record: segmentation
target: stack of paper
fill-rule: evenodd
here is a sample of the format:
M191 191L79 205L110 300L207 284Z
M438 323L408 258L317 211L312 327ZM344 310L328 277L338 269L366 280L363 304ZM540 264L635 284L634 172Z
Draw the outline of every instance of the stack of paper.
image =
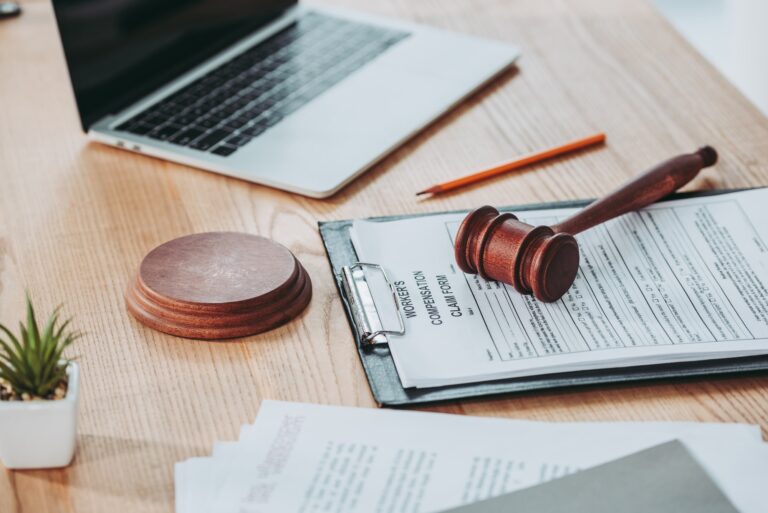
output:
M387 222L355 221L350 233L359 261L380 264L391 278L406 330L404 336L389 336L389 346L403 387L429 387L544 374L768 354L768 224L764 222L768 189L664 202L621 217L578 235L582 262L574 284L560 301L548 305L514 291L513 287L462 273L456 266L452 245L463 214L429 216ZM520 219L533 225L551 225L576 212L575 208L520 212ZM375 303L386 326L398 326L391 319L394 308L390 289L373 286Z
M502 512L527 513L598 513L738 513L738 511L682 443L676 440L647 449L619 459L521 490L448 510L443 513L498 513Z
M176 513L309 513L313 512L366 513L435 512L521 489L619 458L673 440L680 440L738 510L744 513L764 513L768 498L768 446L762 442L759 427L739 424L671 423L547 423L414 412L349 408L265 401L254 424L242 426L238 442L216 442L212 457L190 459L176 465Z

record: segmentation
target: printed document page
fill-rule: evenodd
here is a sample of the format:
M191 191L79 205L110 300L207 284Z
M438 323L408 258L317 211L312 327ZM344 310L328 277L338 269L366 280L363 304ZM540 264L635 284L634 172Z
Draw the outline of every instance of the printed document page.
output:
M556 480L511 493L445 511L442 513L543 513L547 512L594 513L740 513L680 441L671 441L598 466L592 467Z
M178 513L315 513L324 512L419 513L434 512L520 489L679 438L743 513L759 512L768 497L761 483L768 470L768 450L755 426L732 424L671 423L547 423L414 412L337 407L265 401L253 426L244 427L238 443L217 444L213 458L195 458L176 466L178 485L183 497L177 497Z
M350 233L360 261L378 263L389 273L406 327L405 336L389 336L392 355L404 387L424 387L581 370L768 354L768 189L664 202L621 217L577 235L581 253L580 269L573 286L560 301L548 304L518 293L510 286L462 273L455 264L452 243L464 214L439 215L387 222L356 221ZM578 208L518 212L520 219L532 225L551 225L573 214ZM394 304L387 287L376 287L375 296L377 307L391 327Z

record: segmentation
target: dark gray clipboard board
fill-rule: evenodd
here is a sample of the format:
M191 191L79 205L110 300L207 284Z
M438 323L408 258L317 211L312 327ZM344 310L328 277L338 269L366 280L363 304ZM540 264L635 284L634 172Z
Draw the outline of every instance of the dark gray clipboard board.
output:
M356 345L374 397L379 405L396 407L457 400L531 391L612 383L623 383L652 380L713 375L729 375L752 372L768 371L768 356L753 357L615 369L554 374L423 389L403 389L388 348L384 345L366 349L356 339L352 316L346 302L342 300ZM339 278L342 266L356 264L358 259L349 236L352 220L319 222L319 229L334 275L338 292L342 294ZM502 210L521 211L548 208L570 208L587 205L591 200L581 200L507 207ZM678 199L727 193L735 190L721 190L675 194L665 199ZM413 216L392 216L369 218L375 221L386 221L437 214L430 213Z

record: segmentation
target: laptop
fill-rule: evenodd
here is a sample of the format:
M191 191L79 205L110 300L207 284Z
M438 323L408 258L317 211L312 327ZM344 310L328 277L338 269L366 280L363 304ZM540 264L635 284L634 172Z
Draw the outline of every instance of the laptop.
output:
M317 198L330 196L431 121L513 63L519 52L514 46L412 24L341 10L303 6L292 0L52 0L83 129L97 142Z

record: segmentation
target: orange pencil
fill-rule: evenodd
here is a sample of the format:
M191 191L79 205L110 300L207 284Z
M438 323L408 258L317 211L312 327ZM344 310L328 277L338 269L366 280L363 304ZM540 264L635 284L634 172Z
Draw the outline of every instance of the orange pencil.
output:
M518 158L514 160L495 166L489 169L466 176L447 182L433 186L417 193L417 195L430 194L437 194L445 192L478 182L485 179L492 177L533 164L604 142L606 137L604 133L598 133L588 137L572 141L562 145L524 156Z

